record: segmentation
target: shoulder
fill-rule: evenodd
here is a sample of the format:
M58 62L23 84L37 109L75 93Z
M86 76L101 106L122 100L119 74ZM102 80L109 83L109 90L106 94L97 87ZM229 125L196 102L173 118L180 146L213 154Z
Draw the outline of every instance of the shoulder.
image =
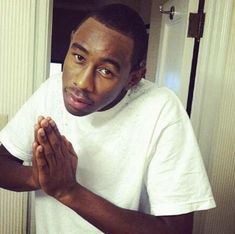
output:
M58 73L58 74L51 76L42 83L39 89L41 88L42 90L42 88L47 89L55 90L59 89L62 85L62 73Z
M62 94L62 73L58 73L60 74L54 75L46 79L33 94L30 99L34 102L41 103L42 105L46 104L44 102L48 103L49 102L53 102L57 100Z
M62 75L61 74L57 74L57 75L52 76L45 80L26 102L23 107L31 112L33 111L35 115L47 115L45 116L51 115L61 106L62 98L62 78L61 80Z
M140 97L142 99L148 99L156 101L160 103L160 102L164 103L170 101L174 102L178 102L178 99L176 95L169 89L165 87L158 87L156 84L144 79L142 79L139 83L130 90L130 95L131 99L135 99Z
M136 103L136 105L145 110L149 110L152 114L156 113L169 116L170 115L183 115L187 114L181 102L174 92L169 89L165 87L159 87L155 84L147 80L143 79L142 79L137 86L133 87L130 91L129 96L130 102Z

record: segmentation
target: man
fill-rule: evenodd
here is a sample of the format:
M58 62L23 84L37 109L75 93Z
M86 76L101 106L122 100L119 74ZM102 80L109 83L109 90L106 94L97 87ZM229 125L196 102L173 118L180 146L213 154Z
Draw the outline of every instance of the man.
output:
M141 79L145 72L145 64L147 45L147 36L143 22L136 12L123 5L115 4L103 8L89 15L72 33L70 46L64 62L62 80L56 76L47 80L0 133L1 148L0 165L0 185L4 188L17 191L27 191L36 190L36 224L38 233L156 233L184 234L192 233L193 211L214 208L214 201L195 138L188 118L182 106L174 94L165 88L157 88L148 81ZM22 161L32 161L32 167L21 166Z

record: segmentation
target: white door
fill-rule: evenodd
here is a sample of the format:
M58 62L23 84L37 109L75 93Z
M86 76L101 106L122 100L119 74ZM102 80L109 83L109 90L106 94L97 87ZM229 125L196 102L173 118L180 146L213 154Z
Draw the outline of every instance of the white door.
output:
M158 64L156 74L156 83L160 86L166 86L174 91L178 96L186 109L187 102L188 90L190 75L193 52L194 40L193 38L187 38L188 26L189 12L197 12L198 4L198 0L168 0L163 6L163 10L168 11L174 6L175 12L171 20L168 14L162 14L161 35L158 59Z

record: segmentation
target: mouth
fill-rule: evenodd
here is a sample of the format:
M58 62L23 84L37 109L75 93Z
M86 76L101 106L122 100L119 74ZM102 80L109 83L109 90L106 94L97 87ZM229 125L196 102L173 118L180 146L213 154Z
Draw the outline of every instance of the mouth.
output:
M65 99L68 105L72 107L74 109L79 110L84 109L92 105L94 103L91 100L86 97L80 92L76 92L67 88L65 90Z

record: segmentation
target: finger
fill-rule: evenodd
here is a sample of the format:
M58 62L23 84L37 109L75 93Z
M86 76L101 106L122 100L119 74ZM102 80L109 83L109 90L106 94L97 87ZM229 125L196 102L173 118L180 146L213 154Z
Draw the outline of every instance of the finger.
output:
M46 118L43 116L38 116L37 123L38 125L39 123L39 127L41 122L41 121Z
M62 153L63 157L65 157L69 156L70 153L69 152L68 148L66 144L66 140L64 136L61 136L61 143L62 147L61 150L62 148Z
M43 121L40 122L40 126L46 131L47 135L51 134L54 131L53 135L54 133L60 140L61 136L57 127L55 123L51 118L52 117L48 117L41 120Z
M34 142L32 148L33 153L32 158L33 175L35 181L38 185L38 167L37 163L36 156L37 147L39 146L37 142Z
M40 127L44 129L48 128L49 122L47 118L49 117L41 119L40 123Z
M61 135L58 128L57 127L57 126L54 120L51 119L49 122L50 125L53 130L54 130L55 134L59 137L61 137Z
M37 122L34 127L34 140L38 142L37 135L37 133L40 127L41 127L41 122L46 118L43 116L38 116Z
M73 171L74 175L76 174L77 164L77 159L78 161L77 155L74 150L72 144L67 140L65 136L62 136L62 140L63 148L62 146L63 155L68 158L67 159L70 163L70 165Z
M62 135L63 149L66 149L70 155L71 155L77 158L77 155L74 149L73 148L73 147L70 141L67 140L65 136ZM64 152L65 154L65 151Z
M32 149L32 164L34 165L35 164L36 166L36 150L38 146L38 143L37 142L33 142Z
M40 177L43 175L48 175L49 173L49 167L46 159L44 153L43 147L40 144L36 149L36 162L39 174L39 178Z
M63 145L65 148L69 150L70 146L69 142L64 135L62 135L62 139Z
M60 158L62 155L61 145L62 139L58 129L55 123L51 118L47 123L43 123L44 125L43 124L47 137L52 149L54 152L56 156L56 157Z
M52 168L56 165L57 162L56 161L55 155L51 146L49 142L46 134L44 129L42 128L41 127L38 131L37 136L39 143L42 146L44 155L49 167Z
M38 142L37 135L38 129L39 131L40 126L37 122L34 126L34 141L37 142Z
M36 150L38 146L37 142L34 142L32 148L33 153L32 156L32 162L33 170L36 171L37 171L37 167L36 154Z

